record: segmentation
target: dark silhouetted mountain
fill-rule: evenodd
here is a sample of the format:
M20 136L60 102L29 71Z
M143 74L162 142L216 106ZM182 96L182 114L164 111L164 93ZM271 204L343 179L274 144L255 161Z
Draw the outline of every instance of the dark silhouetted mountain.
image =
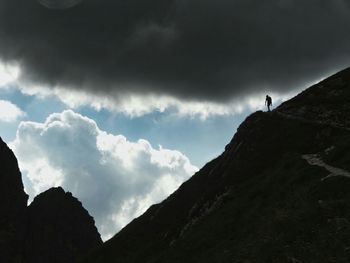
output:
M83 207L81 203L69 193L67 193L61 188L53 188L37 196L28 208L27 201L28 198L23 189L23 185L16 158L13 153L0 138L0 212L0 263L71 263L76 262L77 258L87 253L92 249L102 244L100 236L94 224L94 220Z
M26 233L26 239L24 257L24 261L28 263L49 263L59 262L70 263L76 262L77 258L85 254L97 245L103 244L94 223L94 220L83 207L80 201L59 187L60 188L52 188L45 192L38 195L30 205L28 209L28 230Z
M4 142L0 139L0 214L0 258L0 262L18 262L22 243L23 225L21 221L25 213L28 197L24 191L24 190L21 178L21 174L18 167L17 160L13 153Z
M207 164L189 180L162 203L152 206L140 217L134 220L110 240L86 259L84 263L151 263L198 262L202 263L249 262L289 262L293 263L350 262L350 98L350 68L339 73L313 86L271 112L257 112L248 117L240 126L233 138L220 156Z

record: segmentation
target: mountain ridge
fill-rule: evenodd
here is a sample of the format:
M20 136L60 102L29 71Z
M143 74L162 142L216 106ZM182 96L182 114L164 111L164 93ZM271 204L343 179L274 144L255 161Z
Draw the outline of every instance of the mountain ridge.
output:
M350 181L346 177L334 176L324 179L329 173L324 167L310 164L304 157L311 154L316 155L330 166L349 171L350 157L347 153L350 148L349 130L350 126L350 67L309 88L271 112L256 112L249 116L239 127L236 133L221 155L207 164L163 202L150 208L140 217L134 220L83 262L123 262L276 262L346 262L350 260L349 244L350 236L350 208L345 201L350 201L349 187Z

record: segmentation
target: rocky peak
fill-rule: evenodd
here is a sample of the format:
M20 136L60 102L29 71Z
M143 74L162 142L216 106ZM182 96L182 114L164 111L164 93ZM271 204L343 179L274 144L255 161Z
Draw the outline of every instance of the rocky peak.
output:
M25 262L30 263L63 262L67 263L74 262L81 256L85 254L97 245L102 244L101 238L95 226L93 218L89 215L88 211L84 209L80 201L74 197L70 192L66 192L60 187L56 188L52 188L42 193L35 198L28 208L28 230L26 234L26 240L24 256Z
M17 160L13 153L2 139L0 137L0 161L1 159L0 168L0 192L2 196L0 199L0 206L2 210L4 216L1 216L1 221L5 218L15 216L26 208L27 204L28 197L24 190L20 172L18 166Z
M20 256L21 247L22 243L23 225L21 224L21 220L24 216L27 205L27 201L28 197L24 191L24 190L21 178L21 174L18 167L17 160L13 153L0 137L0 262L15 262Z

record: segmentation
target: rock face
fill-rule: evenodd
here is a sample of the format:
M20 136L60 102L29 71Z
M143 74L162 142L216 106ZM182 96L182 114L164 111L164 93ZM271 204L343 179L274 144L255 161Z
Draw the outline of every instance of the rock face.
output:
M18 168L17 160L12 152L0 138L0 214L0 258L0 262L17 262L18 258L20 258L22 234L23 234L23 228L20 220L23 218L27 205L28 196L25 194L21 178L21 174Z
M80 257L85 254L93 248L102 243L100 236L94 224L94 220L83 207L81 203L69 193L67 193L60 187L58 188L52 188L45 192L37 196L28 208L28 229L26 233L26 239L24 255L24 262L30 263L63 262L68 263L75 262Z
M92 249L102 244L100 236L94 224L94 220L82 206L80 202L69 193L64 192L63 188L53 188L37 196L28 208L27 203L28 196L24 192L21 177L16 158L13 153L0 138L0 211L0 262L9 263L68 263L75 262L81 256L87 253Z
M346 69L301 93L272 112L257 112L248 117L240 126L231 142L227 145L222 155L207 164L173 194L160 204L152 206L146 213L136 219L86 259L84 263L106 263L111 262L128 263L217 262L295 262L350 262L350 84L350 69Z

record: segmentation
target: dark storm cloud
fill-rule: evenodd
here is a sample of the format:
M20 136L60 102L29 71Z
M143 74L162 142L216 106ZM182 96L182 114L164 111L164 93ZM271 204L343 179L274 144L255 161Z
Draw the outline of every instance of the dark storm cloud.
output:
M0 0L0 56L3 61L15 61L20 63L25 79L35 82L52 85L56 84L108 94L132 92L167 94L185 98L214 100L218 101L252 92L258 89L266 89L282 91L297 87L308 81L314 80L333 70L350 65L350 6L346 0L323 1L319 0L270 0L266 1L244 0L87 0L74 8L63 11L46 9L33 0Z

